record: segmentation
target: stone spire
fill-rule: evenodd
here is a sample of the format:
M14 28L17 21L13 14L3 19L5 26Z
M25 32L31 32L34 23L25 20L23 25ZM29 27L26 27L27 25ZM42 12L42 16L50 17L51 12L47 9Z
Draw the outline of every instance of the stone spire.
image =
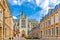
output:
M23 8L23 4L22 6L22 14L20 15L24 15L23 10L24 12Z

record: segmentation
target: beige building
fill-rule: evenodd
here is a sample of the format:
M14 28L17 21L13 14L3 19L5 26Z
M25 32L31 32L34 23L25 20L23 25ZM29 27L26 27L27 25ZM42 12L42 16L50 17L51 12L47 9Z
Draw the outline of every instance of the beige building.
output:
M55 38L56 37L57 38L58 37L59 39L60 35L60 4L56 5L54 9L50 10L46 16L41 19L40 26L40 37L43 38Z
M0 1L0 40L3 40L3 29L2 31L3 27L3 11L4 9Z
M7 3L8 0L0 0L0 40L7 39L13 37L13 19L11 14L10 11L8 4L8 1Z

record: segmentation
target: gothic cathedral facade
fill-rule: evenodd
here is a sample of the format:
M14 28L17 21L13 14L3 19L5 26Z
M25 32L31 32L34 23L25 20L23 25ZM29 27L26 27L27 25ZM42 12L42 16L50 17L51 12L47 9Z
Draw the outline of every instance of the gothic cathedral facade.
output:
M27 16L26 16L22 13L19 20L19 25L20 37L22 37L28 35L28 20Z

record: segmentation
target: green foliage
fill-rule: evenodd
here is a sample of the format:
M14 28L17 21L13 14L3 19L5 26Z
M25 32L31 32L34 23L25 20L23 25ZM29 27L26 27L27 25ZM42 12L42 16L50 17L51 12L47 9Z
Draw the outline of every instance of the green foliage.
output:
M11 40L11 38L8 39Z
M9 40L13 39L13 37L11 38L9 38Z

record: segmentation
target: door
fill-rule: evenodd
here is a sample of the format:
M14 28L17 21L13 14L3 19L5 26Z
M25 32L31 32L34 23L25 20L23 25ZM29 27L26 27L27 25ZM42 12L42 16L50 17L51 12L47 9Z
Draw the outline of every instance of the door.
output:
M26 31L22 30L22 37L25 37L25 32Z

